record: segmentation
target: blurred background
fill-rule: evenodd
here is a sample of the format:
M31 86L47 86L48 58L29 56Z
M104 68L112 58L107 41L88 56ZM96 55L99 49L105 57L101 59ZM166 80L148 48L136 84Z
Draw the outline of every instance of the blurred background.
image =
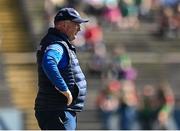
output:
M78 125L77 129L86 130L95 130L105 129L109 130L116 129L147 129L180 129L180 0L0 0L0 84L0 129L5 130L11 129L15 130L24 129L30 130L39 129L34 114L34 101L36 96L37 88L36 49L43 35L47 32L48 28L53 26L53 18L57 10L63 7L72 7L79 11L81 16L90 20L88 24L81 26L81 31L78 35L78 38L72 43L77 47L80 63L88 81L88 92L84 111L78 114Z

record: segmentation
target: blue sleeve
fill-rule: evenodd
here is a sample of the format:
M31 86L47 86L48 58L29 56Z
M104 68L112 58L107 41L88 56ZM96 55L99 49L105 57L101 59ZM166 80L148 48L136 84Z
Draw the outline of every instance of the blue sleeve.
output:
M63 47L57 44L52 44L54 45L51 45L47 47L43 57L42 64L43 69L47 76L50 80L58 89L58 90L63 91L67 91L68 89L67 85L64 80L60 73L58 68L58 64L62 58L64 51Z

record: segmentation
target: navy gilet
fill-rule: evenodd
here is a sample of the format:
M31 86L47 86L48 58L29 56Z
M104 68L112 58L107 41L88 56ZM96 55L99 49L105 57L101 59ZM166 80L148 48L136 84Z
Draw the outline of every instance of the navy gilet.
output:
M37 52L38 75L38 85L39 87L37 96L35 102L35 110L67 110L78 111L82 111L84 104L87 88L87 83L85 79L85 77L80 67L78 60L76 56L75 48L70 44L69 40L60 33L55 29L51 27L48 31L47 35L41 40L40 47ZM68 66L62 70L59 70L61 75L65 81L68 87L71 92L73 97L73 101L71 105L67 107L67 98L62 94L58 91L48 78L43 70L42 65L41 66L43 56L47 46L48 46L55 43L59 44L64 47L64 48L68 53L69 63L68 61Z

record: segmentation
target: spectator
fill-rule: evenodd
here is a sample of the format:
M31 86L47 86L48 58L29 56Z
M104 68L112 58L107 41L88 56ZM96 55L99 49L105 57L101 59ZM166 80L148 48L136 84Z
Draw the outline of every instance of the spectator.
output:
M111 26L115 27L115 29L119 28L121 26L120 24L122 23L120 23L122 19L121 13L119 9L118 2L117 0L106 0L105 2L103 14L103 17L106 23Z
M175 129L175 126L172 116L174 105L174 95L172 90L169 84L167 83L160 83L157 87L157 99L158 103L157 110L158 108L157 123L156 128L162 130L168 130Z
M100 116L102 123L102 129L105 130L111 130L117 128L113 126L112 127L113 117L114 117L118 114L117 113L119 105L119 93L121 86L119 82L120 81L114 80L113 80L109 82L105 89L101 90L99 96L97 98L97 106L99 110L101 115Z
M101 44L97 44L95 47L94 53L92 55L90 59L89 66L90 71L92 72L99 73L101 75L102 73L105 69L108 63L108 61L106 49L105 45L103 43Z
M180 2L176 1L172 1L172 3L168 1L160 1L163 3L161 3L159 8L160 8L159 14L157 18L157 21L158 29L154 34L155 36L159 38L159 37L162 38L169 38L173 39L178 37L178 35L180 28L180 17L179 4Z
M89 68L91 72L99 73L101 74L105 67L107 62L107 56L105 43L103 41L103 32L101 27L97 21L96 19L92 19L91 23L87 26L86 27L84 35L85 34L86 45L86 49L92 53L89 64Z
M87 49L92 51L93 53L95 49L95 47L97 44L102 44L103 42L103 33L102 29L97 20L95 17L92 17L90 23L86 26L84 34L85 35L86 45Z
M85 9L85 12L89 15L96 16L94 17L98 18L98 20L101 20L101 16L104 9L104 5L103 0L84 0L85 4L87 5Z
M122 28L128 29L128 28L132 29L130 28L136 29L139 25L138 13L138 9L137 5L136 5L134 0L120 0L119 3L119 8L121 12L123 17L122 24Z
M129 80L124 80L126 81L122 81L121 84L122 88L121 86L120 98L119 115L120 124L118 125L120 125L119 129L122 130L130 130L135 128L136 118L136 114L137 114L136 110L138 102L138 99L136 89L134 82Z
M140 96L140 101L138 117L139 122L140 126L140 129L145 130L151 130L153 129L153 125L154 125L157 114L156 107L157 103L156 98L156 94L155 94L156 92L154 86L150 84L145 84L147 85L144 85L143 89L141 93L143 93Z
M116 79L123 80L125 79L130 80L135 80L137 75L137 74L136 70L132 67L132 63L130 58L127 53L125 49L125 47L121 47L123 46L119 47L115 47L113 53L112 69L112 73L118 78Z
M174 95L170 86L166 83L160 83L155 87L151 85L148 85L144 86L143 93L142 99L143 97L143 99L139 114L139 117L141 129L146 130L150 130L154 129L158 130L162 130L166 129L167 130L172 129L176 129L176 126L174 122L174 118L172 116L174 104Z
M162 25L160 25L160 30L162 30L162 35L169 38L174 38L175 36L175 31L177 27L176 26L175 15L174 11L171 7L168 7L164 8L163 16L165 16L161 19Z

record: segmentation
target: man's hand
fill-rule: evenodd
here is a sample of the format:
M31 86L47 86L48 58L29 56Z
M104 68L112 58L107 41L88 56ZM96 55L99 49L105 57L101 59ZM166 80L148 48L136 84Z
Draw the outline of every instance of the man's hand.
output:
M66 91L60 91L63 95L67 97L68 102L67 103L68 106L72 103L73 99L71 92L68 90Z

